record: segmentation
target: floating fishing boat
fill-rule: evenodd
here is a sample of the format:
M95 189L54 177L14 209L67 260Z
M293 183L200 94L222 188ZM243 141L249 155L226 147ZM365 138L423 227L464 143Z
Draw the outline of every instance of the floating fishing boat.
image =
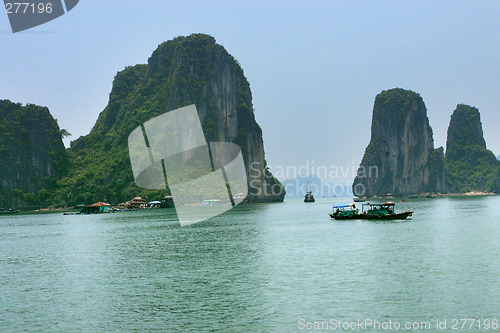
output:
M146 200L140 197L134 197L134 198L126 203L127 207L131 209L135 209L146 208L147 205Z
M173 198L170 194L167 194L166 196L161 199L161 202L160 207L163 208L172 208L174 207L174 203Z
M355 204L351 203L353 204L345 205L334 205L332 214L330 214L330 217L335 219L337 220L356 219L360 219L359 209L356 208Z
M380 204L381 203L373 204L368 203L363 205L363 212L359 215L363 215L363 219L373 219L386 220L401 219L405 219L410 216L412 216L413 212L409 211L397 213L395 211L395 204L392 202L387 202Z
M221 205L221 200L217 199L208 199L206 200L202 200L204 201L200 204L203 206L216 206Z
M0 214L8 214L19 213L20 211L21 210L17 210L10 208L12 209L4 209L0 210Z
M310 186L308 183L308 189L304 199L304 202L308 203L309 202L315 202L315 201L314 197L310 188Z
M379 203L375 204L368 203L362 205L362 209L361 213L356 207L355 204L345 205L337 205L333 206L333 211L330 215L330 217L337 220L354 219L381 220L388 220L405 219L410 216L412 216L413 212L409 211L397 213L395 211L395 204L392 202L387 202L383 203Z

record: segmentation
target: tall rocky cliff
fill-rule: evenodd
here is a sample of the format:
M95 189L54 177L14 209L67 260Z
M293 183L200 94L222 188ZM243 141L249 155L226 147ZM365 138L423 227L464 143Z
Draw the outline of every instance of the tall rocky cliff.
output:
M72 142L71 153L74 157L74 167L66 182L65 193L60 192L60 199L71 197L74 203L107 199L114 203L130 199L132 196L139 195L154 197L162 193L146 192L135 185L129 160L127 139L132 130L146 121L168 111L195 103L207 142L221 141L232 142L240 146L245 164L249 181L249 199L256 201L282 201L285 193L280 183L269 172L266 165L261 128L257 123L254 116L250 86L239 64L213 37L202 34L194 34L187 37L179 37L158 46L146 64L127 67L116 75L107 107L102 111L90 134Z
M477 108L466 105L458 104L451 117L447 135L447 145L445 163L447 184L449 192L455 192L460 193L472 191L487 192L500 192L500 163L492 152L486 148L479 111Z
M376 97L373 110L371 133L371 140L366 150L353 185L353 192L359 196L372 196L403 195L428 192L444 192L445 188L443 148L434 149L433 134L428 120L426 107L420 95L412 91L396 88L382 92Z
M56 188L58 180L65 174L69 166L68 155L62 142L61 131L56 121L52 116L47 108L30 104L23 106L19 103L13 103L7 100L0 100L0 208L11 208L38 207L48 204L50 192Z

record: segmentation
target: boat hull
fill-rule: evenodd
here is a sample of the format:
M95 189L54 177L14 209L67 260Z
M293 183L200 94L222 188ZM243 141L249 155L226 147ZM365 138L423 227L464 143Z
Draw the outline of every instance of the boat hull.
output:
M357 219L374 220L389 220L406 219L407 217L412 216L413 212L409 211L407 212L392 214L383 214L379 215L367 214L355 214L347 216L341 215L330 214L330 217L336 220L353 220Z
M21 211L19 210L2 210L1 212L0 210L0 214L13 214L18 213Z
M368 214L361 214L363 215L363 219L374 220L388 220L405 219L410 216L412 216L413 212L409 211L407 212L391 214L374 215Z
M349 215L340 215L330 214L330 217L336 220L347 220L362 219L359 214Z
M307 202L312 203L310 202L315 202L315 200L311 190L308 187L308 190L305 196L304 201L305 202Z

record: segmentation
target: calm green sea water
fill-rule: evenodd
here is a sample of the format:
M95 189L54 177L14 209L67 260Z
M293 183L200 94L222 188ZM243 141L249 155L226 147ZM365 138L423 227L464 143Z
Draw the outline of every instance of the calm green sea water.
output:
M65 216L58 214L0 216L0 332L174 332L178 331L269 332L293 332L320 324L334 332L334 323L370 319L388 327L388 322L431 322L433 329L405 329L402 325L400 331L435 332L436 320L446 321L448 332L500 332L500 329L479 330L476 322L472 328L452 330L453 319L463 319L500 320L500 197L414 199L402 204L415 212L412 219L397 222L333 221L328 217L333 201L322 199L312 204L295 201L278 204L245 205L205 222L182 228L176 221L173 209L85 216ZM362 326L354 332L392 331Z

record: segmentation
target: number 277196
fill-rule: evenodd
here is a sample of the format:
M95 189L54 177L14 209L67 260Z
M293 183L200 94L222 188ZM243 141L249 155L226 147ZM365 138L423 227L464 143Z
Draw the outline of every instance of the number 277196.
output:
M50 14L52 11L52 3L49 2L45 4L43 3L38 3L36 6L34 3L20 2L5 2L6 13L9 14Z

